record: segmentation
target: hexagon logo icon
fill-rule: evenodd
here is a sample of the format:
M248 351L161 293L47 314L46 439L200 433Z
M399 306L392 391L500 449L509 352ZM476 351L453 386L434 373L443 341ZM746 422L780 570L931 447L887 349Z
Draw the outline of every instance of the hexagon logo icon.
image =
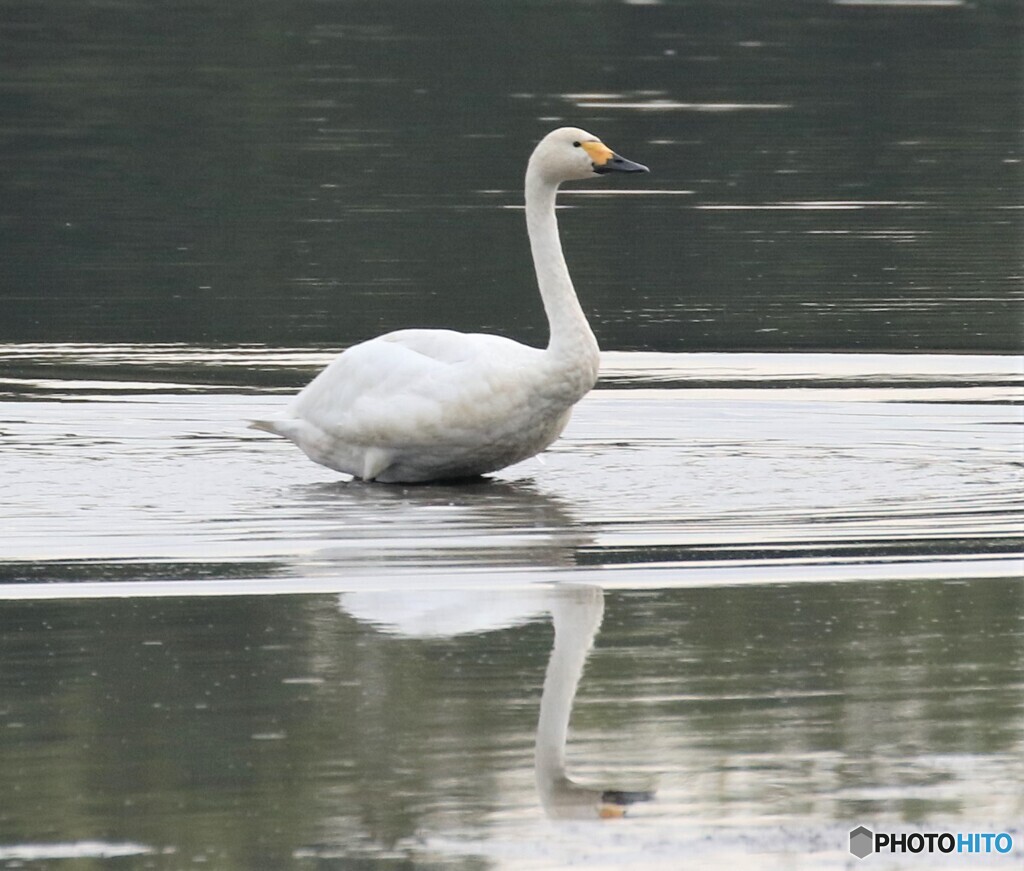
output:
M850 832L850 852L861 860L873 852L873 832L864 826L859 826Z

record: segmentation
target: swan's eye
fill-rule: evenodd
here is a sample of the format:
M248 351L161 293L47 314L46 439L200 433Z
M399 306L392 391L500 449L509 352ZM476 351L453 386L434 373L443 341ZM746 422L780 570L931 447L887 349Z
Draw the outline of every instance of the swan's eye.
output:
M576 140L573 144L574 147L581 147L581 142L577 141Z

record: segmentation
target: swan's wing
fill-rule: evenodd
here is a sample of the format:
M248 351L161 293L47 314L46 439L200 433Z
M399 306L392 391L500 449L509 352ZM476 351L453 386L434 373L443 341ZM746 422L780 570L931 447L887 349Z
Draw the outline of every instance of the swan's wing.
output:
M530 371L539 362L542 352L499 337L438 330L405 330L356 345L339 356L297 396L290 409L290 417L302 419L334 437L358 444L400 446L429 443L441 438L458 442L460 432L489 405L500 414L500 406L520 401L523 391L530 389ZM476 437L467 429L466 440L471 443Z
M442 363L459 363L477 359L490 359L509 362L520 359L534 360L538 350L500 336L485 334L470 334L441 329L421 330L410 329L393 332L374 340L399 345L424 356Z

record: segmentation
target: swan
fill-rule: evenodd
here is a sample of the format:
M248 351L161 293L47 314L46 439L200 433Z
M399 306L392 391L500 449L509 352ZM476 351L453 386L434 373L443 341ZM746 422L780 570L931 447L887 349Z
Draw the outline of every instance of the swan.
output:
M553 442L567 425L572 408L596 383L600 349L577 299L561 248L555 212L556 193L561 183L615 172L636 173L649 170L616 154L595 136L579 128L565 127L552 131L539 142L529 159L525 179L526 224L537 280L551 336L545 349L533 348L499 336L442 330L404 329L351 346L324 369L295 397L283 419L253 421L250 426L289 439L315 462L362 480L388 483L412 483L473 477L497 470L537 454Z

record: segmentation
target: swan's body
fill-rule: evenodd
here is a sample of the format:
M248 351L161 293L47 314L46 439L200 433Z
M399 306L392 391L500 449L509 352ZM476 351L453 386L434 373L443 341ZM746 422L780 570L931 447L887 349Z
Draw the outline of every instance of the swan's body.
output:
M498 336L439 330L399 330L356 345L343 352L295 398L285 419L255 422L253 426L290 439L316 462L355 477L384 482L418 482L474 476L494 471L539 453L557 438L568 422L572 408L596 383L599 360L598 344L579 305L562 252L555 215L555 198L559 183L613 171L640 172L647 169L617 156L590 134L575 128L560 128L540 141L528 164L525 187L527 226L538 283L551 331L547 349L532 348Z

